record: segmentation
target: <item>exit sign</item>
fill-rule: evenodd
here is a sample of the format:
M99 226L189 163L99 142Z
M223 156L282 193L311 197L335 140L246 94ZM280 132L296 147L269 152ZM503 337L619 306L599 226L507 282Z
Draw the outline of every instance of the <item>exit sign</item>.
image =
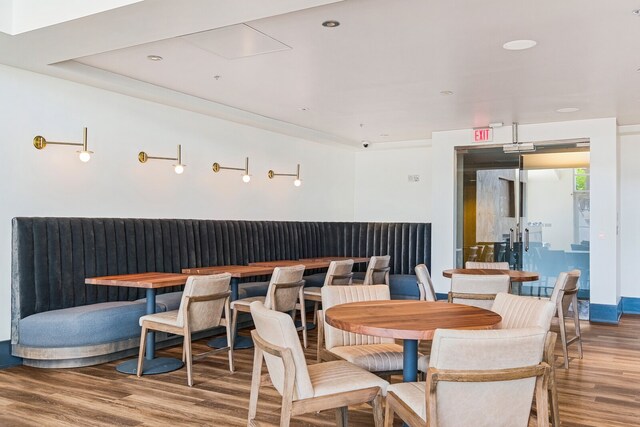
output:
M493 129L489 127L485 128L477 128L473 129L473 142L491 142L493 139Z

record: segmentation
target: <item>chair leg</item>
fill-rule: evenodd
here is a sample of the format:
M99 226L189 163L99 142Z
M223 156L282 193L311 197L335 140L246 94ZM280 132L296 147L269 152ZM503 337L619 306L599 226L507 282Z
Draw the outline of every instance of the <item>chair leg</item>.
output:
M574 294L572 303L573 307L573 313L575 329L575 334L577 338L578 350L579 354L579 358L582 359L583 357L582 340L580 327L579 312L577 294Z
M336 419L336 426L339 427L348 427L348 407L341 407L335 409Z
M227 343L229 348L228 350L229 368L230 372L234 373L234 365L233 352L235 343L234 340L234 336L231 330L232 328L230 324L230 311L229 302L227 301L225 308L225 316L226 322L225 326L227 338Z
M313 323L315 325L317 325L317 314L319 307L319 303L320 302L316 301L314 303Z
M307 348L307 327L306 310L304 302L304 300L302 300L301 309L300 307L301 323L303 336L303 340L304 348Z
M145 358L146 342L147 328L143 322L141 333L140 341L140 345L138 361L136 374L139 378L142 375L144 358Z
M394 411L392 407L387 400L386 404L384 422L384 427L393 427L394 417Z
M553 427L560 427L560 417L559 412L558 397L555 379L555 370L552 366L549 381L549 401L551 408L551 419Z
M568 351L567 347L566 328L564 314L562 309L562 305L559 305L558 309L559 329L560 327L561 343L563 352L564 362L564 368L567 369L569 368Z
M374 426L377 427L383 427L384 420L383 409L383 400L382 396L378 393L371 403L373 408Z
M250 395L248 417L248 426L251 427L255 418L257 410L257 406L261 381L262 359L262 352L256 345L254 353L254 359Z
M184 351L185 355L185 361L187 368L187 376L188 384L191 388L193 386L192 363L191 333L187 330L184 337L183 346Z
M233 337L237 336L237 326L238 310L234 308L235 309L232 309L231 333Z

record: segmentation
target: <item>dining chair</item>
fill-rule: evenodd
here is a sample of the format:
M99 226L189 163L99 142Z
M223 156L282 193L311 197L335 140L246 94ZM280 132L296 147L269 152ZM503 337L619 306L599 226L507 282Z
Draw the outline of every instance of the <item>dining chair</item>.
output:
M332 261L329 265L323 286L342 285L352 285L352 271L354 262L351 258L346 260ZM322 287L306 287L304 290L304 296L306 301L313 301L314 303L313 323L317 324L317 313L322 299L321 294Z
M230 285L231 275L227 273L204 276L190 276L187 280L178 310L151 314L140 317L139 323L142 328L141 333L137 372L138 378L142 375L144 367L146 336L150 330L159 331L184 336L182 358L187 367L187 379L189 387L193 386L191 333L201 331L223 325L226 329L228 346L198 355L196 359L221 351L228 351L230 372L234 372L233 359L233 336L228 320L230 316Z
M239 312L250 313L250 304L255 301L260 301L268 308L276 311L288 313L295 319L297 310L299 306L301 318L301 326L296 329L302 331L304 347L307 347L306 313L303 288L304 284L303 276L305 268L304 264L287 267L276 267L273 271L268 287L266 296L256 296L236 300L231 303L233 332L234 337L237 329L237 320Z
M363 280L353 279L353 284L371 285L384 284L389 285L390 261L391 257L388 255L383 256L372 256L369 261L365 275Z
M353 302L390 300L390 294L389 287L385 285L354 285L350 286L331 286L322 288L322 300L323 310L319 311L319 321L317 358L318 362L325 360L346 360L368 371L385 375L389 375L401 372L403 367L403 347L395 342L393 338L384 338L346 332L328 325L324 320L323 311L337 305Z
M480 248L477 246L472 246L468 248L469 252L468 253L468 259L467 257L468 262L472 262L477 260L478 258L478 253Z
M486 269L507 270L511 269L508 262L479 262L467 261L465 264L465 268L470 269Z
M436 301L437 299L433 286L430 274L428 269L425 264L416 265L415 270L417 281L418 288L419 292L419 300L424 301Z
M580 270L573 270L568 272L562 272L558 275L550 300L556 308L556 314L558 319L564 360L564 364L565 370L569 368L568 346L577 342L579 358L582 359L583 355L582 343L580 326L578 301L577 297L579 289ZM565 322L571 307L574 324L574 336L568 339Z
M348 406L368 403L373 406L374 423L375 427L381 427L383 422L382 411L382 396L386 390L388 382L365 370L345 361L337 361L307 365L292 319L285 314L268 309L261 302L257 301L250 304L250 309L256 329L251 332L255 347L248 417L248 426L259 425L255 420L262 377L263 359L266 364L271 383L282 397L281 404L280 427L289 426L291 417L306 413L335 409L337 425L343 427L348 426Z
M469 305L481 308L490 309L497 293L504 292L509 292L510 286L510 278L507 274L489 275L453 274L451 280L451 289L447 296L450 303L457 303Z
M430 362L425 381L390 384L387 389L385 421L385 427L392 427L395 413L409 426L465 427L470 426L528 426L534 393L537 414L548 414L548 399L547 386L549 366L542 360L546 341L547 331L541 328L489 330L436 330L434 335ZM536 416L537 427L549 426L548 417Z

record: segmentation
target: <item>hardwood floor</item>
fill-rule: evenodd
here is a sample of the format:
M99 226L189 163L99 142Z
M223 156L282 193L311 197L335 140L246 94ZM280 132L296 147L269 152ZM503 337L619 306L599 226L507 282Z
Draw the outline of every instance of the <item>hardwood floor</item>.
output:
M204 426L245 426L246 422L253 350L238 350L236 354L236 372L230 375L225 354L217 354L194 363L194 388L187 387L185 369L171 373L140 378L121 374L115 371L116 362L92 367L72 369L44 369L17 367L0 371L0 426ZM640 426L640 316L623 316L619 327L583 323L584 360L572 359L569 370L557 367L561 417L563 426ZM278 425L279 396L271 386L262 387L258 415L260 422ZM334 411L298 416L291 425L335 426ZM350 426L371 426L373 422L371 408L364 406L349 409ZM310 347L306 352L310 364L315 360L315 330L310 335ZM180 357L180 347L159 351L159 355ZM206 350L206 339L194 343L194 353ZM555 354L561 358L559 345Z

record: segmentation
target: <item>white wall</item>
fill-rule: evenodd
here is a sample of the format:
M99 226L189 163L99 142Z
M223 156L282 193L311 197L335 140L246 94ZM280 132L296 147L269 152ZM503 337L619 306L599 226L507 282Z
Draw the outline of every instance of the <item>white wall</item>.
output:
M356 152L355 160L355 176L354 221L421 222L431 222L432 201L430 197L432 184L431 167L431 147L429 141L425 141L421 146L417 147L394 149L378 149L373 147ZM419 175L419 182L410 182L408 179L408 175Z
M636 270L640 256L640 169L639 165L640 153L640 126L626 126L619 128L620 152L620 174L621 212L620 219L621 251L620 260L621 292L623 296L640 298L640 284Z
M23 216L151 217L233 219L351 221L353 215L354 150L326 146L69 82L0 65L0 156L4 164L0 169L0 341L10 338L10 292L11 217ZM49 146L39 152L32 146L32 139L38 133L53 141L81 141L83 125L88 127L89 148L95 152L90 162L84 164L78 160L75 147ZM184 175L175 175L170 161L151 161L140 165L136 154L143 149L151 155L173 157L178 143L183 146ZM246 155L250 157L251 184L242 184L239 172L227 171L215 175L210 169L214 160L225 166L243 166ZM294 173L297 162L301 164L302 187L295 188L290 177L266 178L267 171Z
M617 279L618 251L617 218L618 211L617 182L618 182L616 118L601 119L528 125L520 125L520 141L545 141L582 138L589 138L591 142L591 237L591 302L599 304L617 305L620 296L619 284ZM433 205L438 207L433 210L432 266L435 289L439 292L445 292L450 284L438 272L454 266L454 241L455 229L454 224L455 196L455 146L471 145L472 129L456 131L434 132L432 140L432 172L434 183L432 195ZM511 143L511 127L507 126L494 131L494 143Z

